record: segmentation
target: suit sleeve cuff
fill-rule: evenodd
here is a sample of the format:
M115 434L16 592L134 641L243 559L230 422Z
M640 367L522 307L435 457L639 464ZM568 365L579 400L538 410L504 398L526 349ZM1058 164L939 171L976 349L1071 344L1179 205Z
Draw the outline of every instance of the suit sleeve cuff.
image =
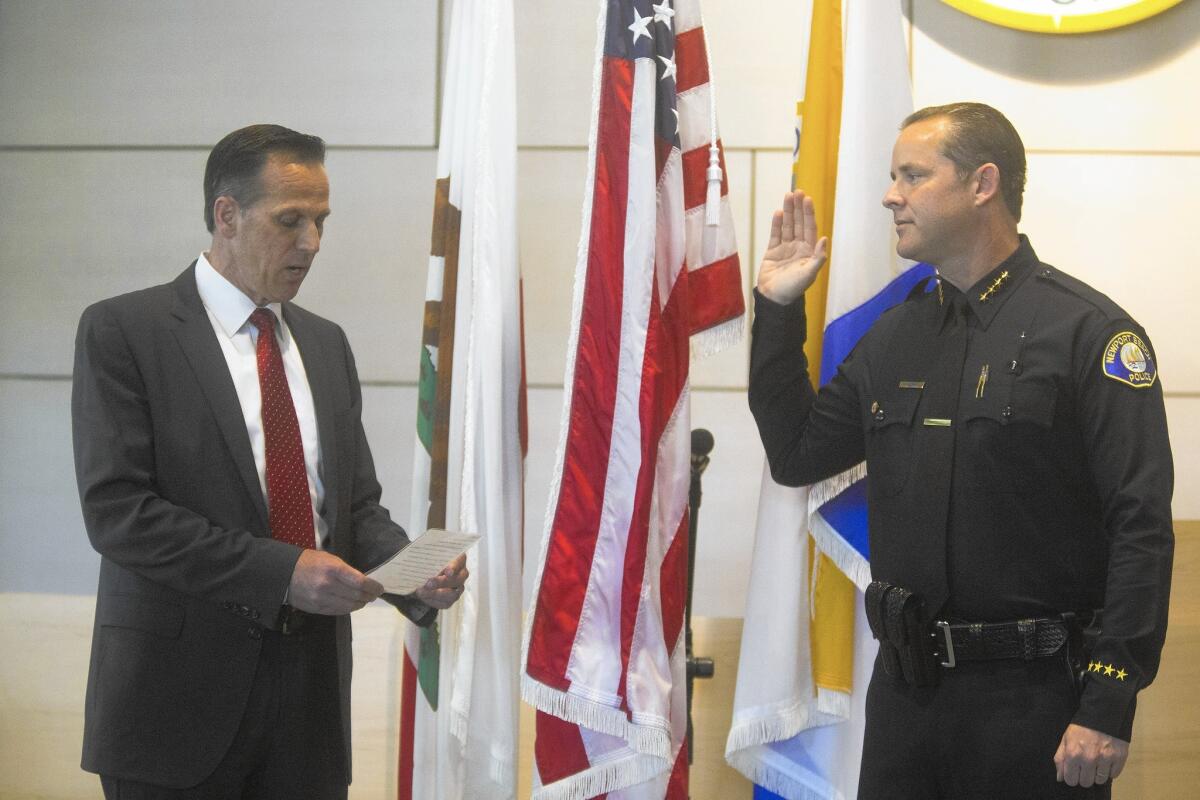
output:
M419 627L427 627L433 623L437 616L437 609L429 606L409 595L384 594L383 598L395 607L412 622Z

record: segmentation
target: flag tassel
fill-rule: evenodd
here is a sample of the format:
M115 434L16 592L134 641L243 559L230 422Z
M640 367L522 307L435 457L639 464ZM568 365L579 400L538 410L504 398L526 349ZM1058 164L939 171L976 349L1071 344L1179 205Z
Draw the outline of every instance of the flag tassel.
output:
M720 163L720 152L715 139L709 149L709 162L706 172L707 184L705 221L707 226L716 226L720 225L721 209L721 192L723 173Z

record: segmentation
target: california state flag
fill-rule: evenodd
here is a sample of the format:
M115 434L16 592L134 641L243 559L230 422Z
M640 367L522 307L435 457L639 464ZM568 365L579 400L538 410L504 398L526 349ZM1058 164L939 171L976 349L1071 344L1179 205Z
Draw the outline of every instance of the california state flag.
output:
M482 538L468 553L469 578L462 598L429 628L408 627L403 663L398 798L424 800L514 797L518 715L517 670L520 625L523 464L525 429L520 277L517 261L515 170L515 109L512 9L510 0L454 0L450 19L431 248L424 317L410 535L435 527L480 533Z

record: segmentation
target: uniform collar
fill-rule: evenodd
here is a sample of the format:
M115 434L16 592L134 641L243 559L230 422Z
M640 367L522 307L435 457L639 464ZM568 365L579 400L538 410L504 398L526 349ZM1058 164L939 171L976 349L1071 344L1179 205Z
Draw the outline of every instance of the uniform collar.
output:
M1038 261L1027 237L1021 233L1018 247L1010 256L965 292L967 304L979 321L982 328L986 329L1005 303L1015 294L1015 290L1033 271ZM947 283L942 283L942 292L948 299L949 293L956 290ZM949 302L943 304L944 314L948 312Z

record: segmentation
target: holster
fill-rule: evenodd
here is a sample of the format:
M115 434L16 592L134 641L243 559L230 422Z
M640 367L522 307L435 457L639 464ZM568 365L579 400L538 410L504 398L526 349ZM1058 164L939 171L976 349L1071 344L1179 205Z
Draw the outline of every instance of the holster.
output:
M914 687L928 687L937 685L940 673L934 641L929 632L929 623L925 620L923 600L913 592L883 581L873 581L865 592L865 611L874 638L879 641L881 658L886 674L901 679Z
M1074 682L1077 700L1082 694L1087 670L1095 644L1101 633L1102 610L1096 610L1089 613L1079 614L1068 612L1061 615L1068 628L1068 661Z

